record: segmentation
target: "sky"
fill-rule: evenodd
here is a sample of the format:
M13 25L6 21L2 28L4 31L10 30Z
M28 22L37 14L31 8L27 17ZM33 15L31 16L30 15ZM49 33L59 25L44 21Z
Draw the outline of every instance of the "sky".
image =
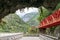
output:
M19 8L16 12L16 13L19 17L23 17L25 14L33 12L38 12L38 8L31 7L29 8L25 8L21 10Z

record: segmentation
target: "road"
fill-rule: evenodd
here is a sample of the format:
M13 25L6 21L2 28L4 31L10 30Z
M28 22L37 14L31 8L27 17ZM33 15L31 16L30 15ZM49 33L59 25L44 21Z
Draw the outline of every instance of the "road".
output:
M46 37L23 37L19 40L54 40Z
M31 37L33 36L27 37L23 37L19 40L55 40L48 37L41 35L38 36L40 37Z
M20 39L21 40L40 40L39 37L22 37L24 38Z
M2 33L4 34L0 33L0 40L54 40L50 38L42 35L41 34L38 36L32 36L34 37L30 36L25 36L24 38L23 34L19 33Z

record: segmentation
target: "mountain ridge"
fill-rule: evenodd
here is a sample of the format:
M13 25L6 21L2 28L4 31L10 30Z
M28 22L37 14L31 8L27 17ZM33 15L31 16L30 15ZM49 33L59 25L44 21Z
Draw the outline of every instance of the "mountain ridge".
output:
M27 22L28 21L35 16L39 14L36 12L30 12L32 13L28 13L26 14L22 17L23 21Z

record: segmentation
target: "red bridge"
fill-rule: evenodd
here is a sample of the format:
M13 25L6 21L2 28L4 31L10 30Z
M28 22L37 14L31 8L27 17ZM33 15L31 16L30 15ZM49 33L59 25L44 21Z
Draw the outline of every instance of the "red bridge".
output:
M42 21L41 22L39 26L39 28L48 28L53 26L58 25L60 24L60 9L55 11L52 13L53 14L49 16Z

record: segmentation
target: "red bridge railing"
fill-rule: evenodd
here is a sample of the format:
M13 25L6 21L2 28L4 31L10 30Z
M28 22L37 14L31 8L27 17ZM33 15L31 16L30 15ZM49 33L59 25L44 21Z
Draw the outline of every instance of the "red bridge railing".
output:
M58 25L60 24L60 9L58 10L56 10L56 11L52 13L53 14L49 16L43 20L41 22L39 26L39 28L48 28L53 26Z

